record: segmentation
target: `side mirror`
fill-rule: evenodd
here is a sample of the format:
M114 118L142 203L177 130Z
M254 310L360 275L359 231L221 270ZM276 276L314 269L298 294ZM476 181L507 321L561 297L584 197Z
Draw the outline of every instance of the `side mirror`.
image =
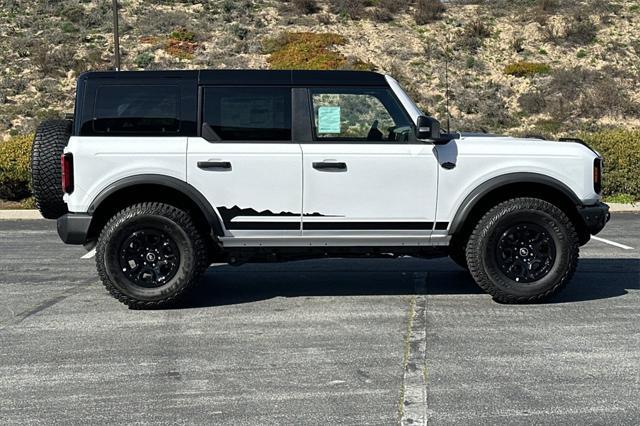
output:
M419 139L436 140L440 138L440 124L438 120L432 117L423 116L419 116L417 120L417 138Z
M450 141L459 137L459 134L442 133L440 127L440 123L436 118L424 116L419 116L417 120L417 128L416 137L420 140L427 140L431 141L435 144L446 144Z

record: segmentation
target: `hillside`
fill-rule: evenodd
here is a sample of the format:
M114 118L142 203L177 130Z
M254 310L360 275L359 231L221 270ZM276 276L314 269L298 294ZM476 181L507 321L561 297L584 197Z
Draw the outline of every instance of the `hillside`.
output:
M312 68L373 69L394 75L425 110L445 121L445 65L448 60L452 128L520 133L558 134L578 130L595 130L605 127L640 128L640 6L637 1L507 0L440 2L433 0L289 0L249 0L231 1L165 0L159 1L121 0L121 44L123 69L234 68ZM0 85L0 137L32 132L38 121L73 110L74 80L82 71L112 68L111 0L49 0L45 1L1 0L0 23L1 76Z

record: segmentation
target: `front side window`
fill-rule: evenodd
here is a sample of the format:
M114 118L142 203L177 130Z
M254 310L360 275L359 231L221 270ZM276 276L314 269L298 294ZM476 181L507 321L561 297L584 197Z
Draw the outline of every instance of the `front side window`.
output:
M314 116L314 129L316 139L320 141L344 141L379 142L406 142L412 129L409 120L387 89L381 88L364 88L360 89L312 89L311 93Z
M179 131L180 124L179 117L179 86L156 86L106 85L97 88L93 118L93 131L97 133L132 134L158 134L175 133Z
M209 87L204 90L203 122L208 124L222 140L229 141L291 141L291 89L282 87Z

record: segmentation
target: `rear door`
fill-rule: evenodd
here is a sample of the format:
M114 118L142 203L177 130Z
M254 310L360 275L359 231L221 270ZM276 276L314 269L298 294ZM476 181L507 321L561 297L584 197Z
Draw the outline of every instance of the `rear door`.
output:
M327 88L309 89L313 141L302 144L303 156L303 235L345 238L345 244L353 243L359 237L366 245L366 237L379 238L375 245L384 244L384 237L403 236L408 238L392 240L392 244L412 240L417 245L428 242L434 226L438 167L433 145L415 141L414 125L389 88Z
M201 88L201 111L203 127L202 136L189 138L187 158L187 181L202 193L216 209L223 222L227 237L301 236L302 182L301 148L291 140L291 89L287 87L209 87Z

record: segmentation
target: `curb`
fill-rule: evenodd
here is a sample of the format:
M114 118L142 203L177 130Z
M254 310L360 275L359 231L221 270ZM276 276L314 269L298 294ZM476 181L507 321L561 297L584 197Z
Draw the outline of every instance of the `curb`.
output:
M640 203L634 204L611 203L606 203L608 204L610 208L610 212L640 212Z
M15 210L0 210L0 220L25 220L44 219L38 210L29 210L17 209Z
M0 210L0 220L31 220L44 219L38 210L33 209L33 210L16 209L14 210ZM636 204L608 203L610 207L610 212L640 212L640 203Z

